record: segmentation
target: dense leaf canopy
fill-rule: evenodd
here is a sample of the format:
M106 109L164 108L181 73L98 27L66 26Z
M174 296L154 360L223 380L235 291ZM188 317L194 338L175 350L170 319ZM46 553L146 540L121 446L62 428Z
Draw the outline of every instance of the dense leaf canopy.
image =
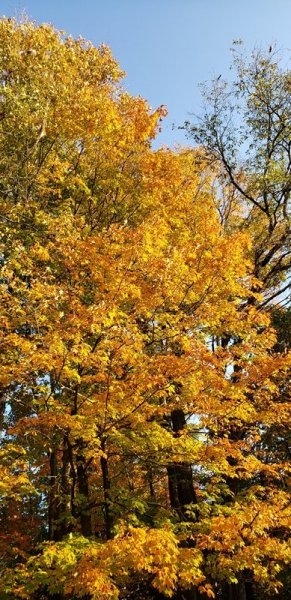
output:
M282 211L274 224L274 212L257 207L247 211L250 192L256 187L253 172L239 175L249 179L245 194L231 193L231 182L219 179L224 165L210 162L209 148L154 150L151 145L166 109L152 110L142 98L130 96L121 86L122 72L106 46L96 48L84 40L67 37L50 26L4 19L0 23L0 103L1 351L0 550L2 561L1 598L89 598L102 600L155 597L196 598L197 592L210 597L237 592L243 581L268 594L281 589L288 557L287 431L288 427L288 337L285 333L289 313L281 308L273 315L266 303L282 280L274 264L286 266L286 230ZM270 194L277 198L283 172L282 159L275 152L265 178L276 180ZM221 217L227 206L227 219Z

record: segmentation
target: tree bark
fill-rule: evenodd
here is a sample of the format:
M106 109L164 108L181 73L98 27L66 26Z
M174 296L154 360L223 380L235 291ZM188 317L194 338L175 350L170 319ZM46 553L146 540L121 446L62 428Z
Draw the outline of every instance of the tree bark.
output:
M238 583L227 583L223 585L222 590L222 600L255 600L255 596L252 582L250 578L247 574L243 572L238 578L239 579Z
M50 452L49 458L50 474L50 484L48 504L48 518L49 536L49 540L54 540L55 531L58 512L57 484L58 471L57 458L57 452L55 448Z
M85 459L82 453L82 443L80 443L79 448L78 454L76 455L77 471L78 490L81 497L82 503L80 515L81 529L82 535L86 537L92 536L92 524L90 511L89 506L89 487L88 476Z
M113 519L110 504L110 483L108 465L108 458L104 455L100 458L102 477L103 484L103 488L104 504L103 503L104 511L104 518L106 538L107 540L112 539L113 535ZM105 441L102 441L101 446L102 451L105 453Z
M187 520L185 505L186 506L197 502L196 494L194 488L192 467L190 463L184 462L169 465L167 469L170 501L171 505L178 513L181 520ZM183 410L179 409L175 409L171 413L172 428L175 436L179 436L181 431L186 425L186 420Z
M70 474L70 463L69 450L66 443L66 439L64 438L62 454L62 463L60 477L60 487L57 499L57 506L56 517L53 530L53 541L59 541L72 530L72 525L68 518L71 514L71 497Z
M193 520L193 516L187 515L187 511L186 506L197 503L197 499L193 483L193 477L192 464L185 462L169 465L167 469L170 501L171 505L177 512L181 521L189 521ZM171 420L174 436L178 437L186 425L186 420L185 415L182 409L176 409L171 412ZM173 596L173 600L199 600L197 589L194 587L188 590L184 590L178 589ZM190 546L190 539L188 543Z

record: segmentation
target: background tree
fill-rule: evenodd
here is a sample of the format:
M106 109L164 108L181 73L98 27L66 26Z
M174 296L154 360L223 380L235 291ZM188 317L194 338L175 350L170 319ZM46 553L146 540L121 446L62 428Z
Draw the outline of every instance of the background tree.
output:
M261 298L250 297L246 303L273 311L274 321L280 338L280 319L288 319L288 311L281 310L290 303L288 272L290 274L290 131L291 115L290 92L290 69L281 66L279 53L270 47L268 52L255 51L249 61L234 46L234 58L232 67L236 73L230 84L218 78L209 86L204 86L205 112L195 124L185 123L189 134L198 143L203 145L208 155L210 163L216 170L217 207L221 221L226 231L247 230L252 238L253 273L260 280ZM276 442L271 442L272 434L279 426L284 440L283 445L286 449L286 408L288 404L288 386L283 378L277 399L282 417L272 424L262 422L260 427L266 430L263 443L266 463L271 462ZM232 435L243 439L248 433L236 425ZM255 454L262 456L262 440L252 448ZM245 598L246 589L239 585L234 593ZM273 350L286 351L286 345L278 342ZM231 339L226 331L222 345L230 344ZM282 458L285 473L289 459L286 455ZM263 477L263 485L268 485ZM242 311L247 307L243 303Z
M220 78L216 79L211 86L204 86L205 112L195 124L185 123L190 136L207 150L209 160L217 166L218 179L221 186L222 200L219 212L225 223L231 219L233 211L238 208L237 203L243 207L239 226L253 232L253 248L254 274L262 281L264 294L264 306L290 288L288 282L282 287L281 283L290 268L290 205L291 177L290 138L291 116L290 89L290 70L282 65L283 61L275 49L270 48L268 54L256 50L249 61L234 48L234 58L232 67L235 71L235 76L230 84Z

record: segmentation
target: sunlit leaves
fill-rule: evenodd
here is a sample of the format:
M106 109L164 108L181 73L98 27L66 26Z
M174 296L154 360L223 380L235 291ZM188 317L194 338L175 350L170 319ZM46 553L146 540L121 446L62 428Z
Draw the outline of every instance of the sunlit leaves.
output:
M86 593L99 600L113 599L138 576L169 597L178 589L196 588L213 598L213 578L234 582L242 569L252 570L258 582L274 581L285 559L285 542L273 536L274 528L286 527L285 492L275 498L272 483L286 479L285 465L274 457L268 464L261 438L278 419L285 426L288 420L287 403L281 402L281 417L276 412L280 376L286 377L287 357L270 352L276 340L267 315L256 309L260 287L251 259L253 233L224 227L217 209L219 202L207 159L201 149L173 151L168 149L152 150L151 143L166 109L151 110L144 100L124 92L120 86L121 71L106 47L95 48L83 40L68 39L50 27L3 20L0 27L3 119L0 124L2 257L1 262L1 390L3 399L0 490L8 515L15 516L15 501L29 540L20 532L13 559L12 529L5 529L2 546L5 557L2 588L18 598L32 598L36 592L83 598ZM179 511L170 503L167 473L183 465L195 474L195 500ZM185 426L175 429L170 418L174 410L185 415ZM244 431L242 437L232 435L235 428Z

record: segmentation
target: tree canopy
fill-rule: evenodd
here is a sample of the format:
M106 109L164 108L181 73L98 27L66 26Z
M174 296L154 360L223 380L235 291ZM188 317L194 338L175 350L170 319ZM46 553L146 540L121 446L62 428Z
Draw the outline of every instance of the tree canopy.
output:
M275 71L270 83L268 70L260 72L255 93L245 86L243 76L256 77L253 70L241 72L241 96L261 94L247 114L246 123L254 132L252 146L255 158L238 172L231 160L232 138L228 137L226 147L219 142L219 117L210 117L199 133L199 146L174 151L167 148L153 150L152 142L159 130L166 108L151 109L143 98L130 96L122 87L122 72L106 46L95 47L85 40L68 37L49 26L4 18L0 23L0 126L1 330L0 551L2 557L0 595L3 599L77 598L102 600L134 598L209 598L245 599L248 587L258 595L279 592L286 578L288 559L288 374L290 335L285 334L291 317L286 309L269 310L287 270L287 201L290 195L287 137L290 128L287 93L291 75ZM268 125L263 120L261 103L273 92L282 104Z

